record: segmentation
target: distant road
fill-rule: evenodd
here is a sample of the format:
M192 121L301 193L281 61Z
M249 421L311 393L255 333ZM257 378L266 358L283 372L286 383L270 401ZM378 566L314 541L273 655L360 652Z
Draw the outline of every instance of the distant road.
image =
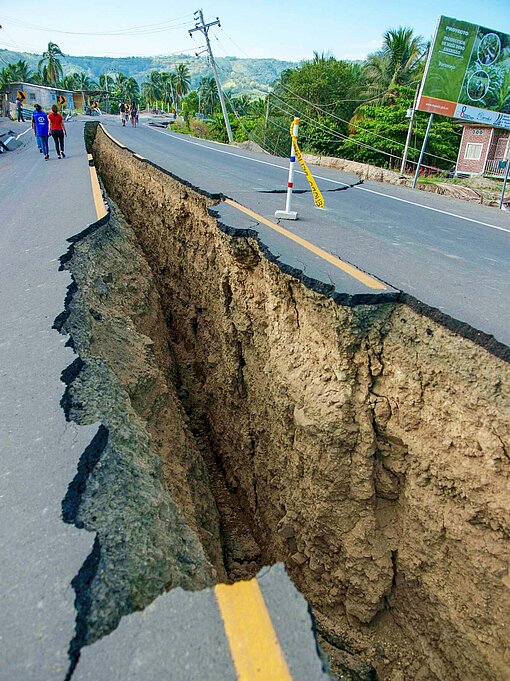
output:
M502 211L412 189L368 181L356 186L357 176L315 166L312 171L325 198L326 210L315 210L310 192L293 196L293 209L298 211L299 221L281 223L286 229L399 289L459 320L496 337L501 343L510 344L510 215ZM197 139L169 131L141 124L139 128L122 127L116 118L106 117L102 120L113 136L129 148L192 184L212 193L222 193L274 222L274 210L285 208L288 160ZM287 256L310 276L320 275L321 269L316 258L304 251L298 254L296 246L281 238L278 242L280 259L286 261ZM296 172L295 190L309 190L306 179L301 172ZM326 282L333 280L326 271Z

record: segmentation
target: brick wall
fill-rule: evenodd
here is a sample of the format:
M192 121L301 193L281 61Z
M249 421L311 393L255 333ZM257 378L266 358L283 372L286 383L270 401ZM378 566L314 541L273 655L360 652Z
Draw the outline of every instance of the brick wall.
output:
M456 173L482 174L484 172L486 160L488 156L488 152L493 138L494 128L485 126L465 125L463 128L463 133L457 161ZM474 144L481 145L481 149L480 158L477 160L465 158L467 148L469 144Z

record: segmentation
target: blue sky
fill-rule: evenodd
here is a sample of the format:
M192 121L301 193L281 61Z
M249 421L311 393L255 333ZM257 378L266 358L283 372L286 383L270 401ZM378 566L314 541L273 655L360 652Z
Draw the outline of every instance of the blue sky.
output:
M37 52L42 51L50 40L58 44L64 53L78 55L105 55L118 56L167 54L198 49L204 44L199 33L192 41L186 30L193 25L193 11L201 7L207 22L219 16L223 26L211 30L213 52L219 56L268 57L297 61L311 57L314 52L330 52L337 58L360 59L379 48L384 30L402 25L409 26L426 38L432 37L438 16L442 14L510 33L510 0L388 0L292 0L259 0L253 1L197 0L197 4L133 0L87 0L41 4L40 0L18 0L9 4L3 0L0 5L0 48ZM110 31L118 35L75 35L79 33L98 34Z

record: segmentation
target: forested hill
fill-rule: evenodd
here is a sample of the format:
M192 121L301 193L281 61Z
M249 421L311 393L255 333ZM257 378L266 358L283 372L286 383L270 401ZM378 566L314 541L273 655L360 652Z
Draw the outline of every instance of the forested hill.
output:
M129 77L135 77L140 84L152 70L165 71L173 71L178 64L184 64L188 67L191 78L191 87L195 89L203 76L212 76L212 72L206 58L202 56L198 57L183 54L167 56L114 58L110 57L82 56L67 56L61 61L65 75L72 72L80 71L84 72L95 81L105 72L120 72ZM236 94L245 93L260 95L269 90L269 86L285 69L296 67L296 63L269 59L254 59L230 57L217 57L216 60L223 86ZM41 55L5 50L0 50L0 65L24 59L32 69L36 71Z

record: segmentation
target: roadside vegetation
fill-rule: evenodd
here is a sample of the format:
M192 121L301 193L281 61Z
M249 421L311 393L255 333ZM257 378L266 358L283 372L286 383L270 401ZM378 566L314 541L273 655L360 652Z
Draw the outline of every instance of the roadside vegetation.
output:
M312 58L282 72L269 94L261 89L260 96L239 95L227 88L224 92L235 142L252 141L271 153L287 157L289 150L289 127L294 116L300 117L300 139L302 150L314 154L339 157L393 169L400 169L409 122L406 115L414 100L416 89L421 81L429 45L409 28L402 27L385 31L382 48L360 63L339 60L329 54L315 53ZM61 61L64 57L58 45L50 42L35 72L31 72L26 61L20 60L0 70L0 85L20 80L88 92L103 110L117 112L120 101L136 101L142 109L178 113L174 127L181 132L219 141L228 141L215 81L211 76L203 77L192 87L193 79L187 64L178 64L173 71L152 70L142 83L122 73L104 72L95 83L84 72L63 73ZM451 119L438 117L433 127L424 161L426 172L434 174L435 170L448 170L454 166L462 130ZM416 112L408 158L410 171L418 157L429 115Z

